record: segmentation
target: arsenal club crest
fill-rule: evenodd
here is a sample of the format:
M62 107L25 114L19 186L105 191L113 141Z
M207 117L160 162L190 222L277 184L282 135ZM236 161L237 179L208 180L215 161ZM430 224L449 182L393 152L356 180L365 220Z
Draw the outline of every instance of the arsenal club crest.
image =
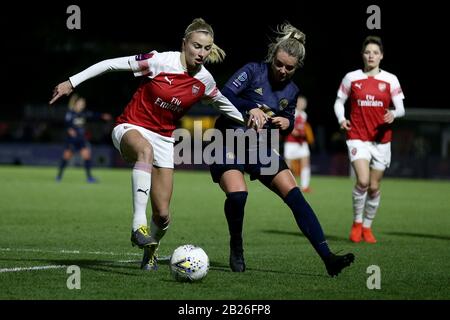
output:
M385 83L382 82L378 84L378 89L382 92L384 92L386 89L386 83Z
M353 148L351 149L351 153L354 157L355 156L357 152L357 148Z
M195 96L199 93L200 87L196 85L193 85L192 88L192 94Z

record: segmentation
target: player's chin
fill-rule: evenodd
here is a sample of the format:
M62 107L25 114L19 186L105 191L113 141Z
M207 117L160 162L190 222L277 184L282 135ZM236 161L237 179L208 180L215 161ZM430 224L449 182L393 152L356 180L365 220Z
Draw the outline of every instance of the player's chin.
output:
M283 83L288 81L290 78L290 76L286 75L279 75L277 80L278 80L279 83Z

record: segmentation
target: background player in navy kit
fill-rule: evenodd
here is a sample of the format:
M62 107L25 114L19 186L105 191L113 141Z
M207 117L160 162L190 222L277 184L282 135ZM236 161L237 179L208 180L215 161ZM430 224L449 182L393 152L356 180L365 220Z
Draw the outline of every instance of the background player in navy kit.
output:
M195 103L202 101L214 107L236 121L243 123L243 116L218 89L212 76L203 65L206 62L221 62L226 54L214 42L214 31L203 19L196 19L185 29L181 52L173 51L159 53L155 51L135 56L104 60L71 77L66 81L56 86L50 104L63 95L70 94L77 85L91 78L109 71L133 71L136 76L143 76L143 80L124 111L117 119L112 135L114 144L125 160L133 164L132 181L133 215L131 237L132 244L144 249L144 257L140 268L147 270L157 270L156 249L169 226L170 218L169 208L173 187L174 149L174 139L172 135L178 121ZM152 215L150 233L148 230L146 212L149 195L152 203Z
M63 173L68 161L72 158L75 152L79 152L84 161L84 166L87 178L87 182L92 183L98 181L91 175L91 151L85 133L85 125L87 119L100 118L105 121L110 121L113 117L107 113L97 113L85 110L86 105L86 101L83 97L73 94L70 99L68 105L69 109L65 115L66 137L63 155L60 163L56 181L61 181Z
M281 197L292 211L299 227L311 243L324 262L329 275L334 276L354 261L354 254L334 255L330 250L320 225L313 211L304 198L284 160L269 146L267 151L272 163L276 162L280 166L271 174L264 174L263 169L269 166L261 163L242 162L234 154L242 150L231 150L224 144L224 156L229 159L234 159L233 164L225 159L220 163L211 164L210 170L214 182L218 183L226 195L224 208L230 235L230 266L233 272L242 272L246 269L243 252L243 241L242 234L244 214L244 209L248 192L244 177L244 172L250 173L250 180L257 179ZM284 24L278 28L278 37L269 47L266 61L261 63L249 63L236 72L226 84L222 90L223 94L243 113L248 113L249 121L270 128L269 132L278 130L285 135L292 131L294 123L294 114L295 104L298 94L298 87L290 80L296 70L302 65L305 53L304 43L305 35L290 24ZM223 131L230 128L235 129L243 127L231 122L223 117L219 117L214 127ZM245 151L248 156L255 150L254 146L247 146Z

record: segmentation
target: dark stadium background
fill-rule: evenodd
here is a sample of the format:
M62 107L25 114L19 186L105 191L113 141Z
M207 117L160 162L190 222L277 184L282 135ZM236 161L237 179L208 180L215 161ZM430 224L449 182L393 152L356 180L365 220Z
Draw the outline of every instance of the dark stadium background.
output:
M446 65L445 32L446 13L441 2L411 3L404 1L387 2L369 1L320 2L316 1L254 2L234 1L206 2L137 1L120 3L101 1L67 1L30 3L16 2L1 9L0 29L2 42L2 90L0 116L3 122L24 120L32 110L44 110L55 85L92 64L104 59L134 54L151 50L179 50L184 29L195 17L202 17L214 27L216 35L216 43L227 52L225 63L208 66L220 88L232 73L247 62L264 59L272 28L287 20L305 32L307 37L305 66L296 73L295 81L309 100L308 118L321 138L320 152L332 152L343 145L332 145L338 129L333 110L336 91L345 73L363 66L360 55L361 44L365 36L372 34L381 36L385 46L385 55L382 67L398 76L406 96L405 105L408 115L408 109L450 109L446 96ZM133 93L139 81L130 74L116 73L96 78L76 89L88 99L88 109L119 115ZM67 6L77 3L81 10L81 30L67 30ZM381 30L367 30L366 23L368 17L367 6L377 4L381 10ZM427 140L429 147L424 149L437 155L441 153L439 142L431 135ZM407 127L420 126L419 122L398 122ZM434 130L441 131L449 124L445 122ZM61 107L68 100L61 100Z
M443 1L340 1L294 0L263 2L241 0L203 1L74 1L15 1L0 3L0 71L0 308L6 315L5 306L16 314L43 312L47 316L60 305L71 314L94 312L124 314L124 318L139 309L140 315L173 319L181 306L216 306L250 304L271 306L271 315L248 315L248 319L279 319L284 313L303 318L310 314L319 320L324 312L334 318L340 314L376 315L379 320L386 317L386 307L398 307L407 318L443 306L447 313L450 294L448 271L450 267L449 249L450 142L445 145L445 134L450 140L450 108L447 97L448 11ZM265 55L271 28L287 19L307 34L307 54L304 68L294 78L310 101L308 113L318 140L312 151L312 193L304 195L318 216L333 252L355 252L357 261L337 278L330 279L307 240L299 231L288 208L259 182L249 183L249 196L246 207L245 237L248 272L238 275L229 271L228 231L223 213L224 193L211 182L209 172L176 170L171 210L173 221L159 253L165 258L180 244L193 243L203 247L210 257L211 268L205 283L181 284L170 278L168 261L161 261L161 271L150 274L139 270L140 252L130 246L129 239L131 211L130 170L100 168L99 151L106 149L117 160L121 156L112 146L110 135L112 123L88 122L92 134L94 164L93 173L101 183L87 184L82 166L68 169L61 184L54 181L63 146L63 119L67 98L51 108L47 105L54 86L71 75L103 59L133 54L150 50L179 50L184 29L195 17L204 17L215 28L217 44L229 54L223 64L209 66L220 87L237 68L248 62L262 59ZM361 67L360 48L363 38L369 34L381 35L385 44L385 57L382 67L398 76L406 96L406 116L395 122L392 163L382 184L383 199L376 223L379 244L349 243L348 233L352 218L351 195L354 180L348 177L348 157L332 109L338 86L345 73ZM130 73L115 73L93 79L76 89L87 98L88 109L119 114L140 82ZM367 7L375 3L381 7L381 30L373 32L366 29ZM66 267L70 265L82 267L82 290L68 290ZM81 30L68 30L66 8L77 3L81 9ZM382 271L381 290L368 290L368 267L379 266ZM49 161L36 168L18 157L4 162L12 152ZM59 268L35 270L44 266Z

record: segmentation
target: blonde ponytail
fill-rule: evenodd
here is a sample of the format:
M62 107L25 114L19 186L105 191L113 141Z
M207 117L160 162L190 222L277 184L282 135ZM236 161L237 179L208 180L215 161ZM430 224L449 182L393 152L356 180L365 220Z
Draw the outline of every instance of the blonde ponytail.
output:
M75 93L73 93L70 98L68 104L68 106L70 110L74 110L74 108L76 104L76 103L81 97Z
M208 63L218 63L222 62L225 58L226 54L224 50L223 50L215 44L213 43L210 54L208 56L205 61Z
M268 51L266 58L266 63L272 63L274 58L276 54L280 49L284 51L290 55L298 59L297 63L297 67L303 65L305 54L305 45L306 37L304 33L287 22L278 26L276 32L278 36L269 46Z

